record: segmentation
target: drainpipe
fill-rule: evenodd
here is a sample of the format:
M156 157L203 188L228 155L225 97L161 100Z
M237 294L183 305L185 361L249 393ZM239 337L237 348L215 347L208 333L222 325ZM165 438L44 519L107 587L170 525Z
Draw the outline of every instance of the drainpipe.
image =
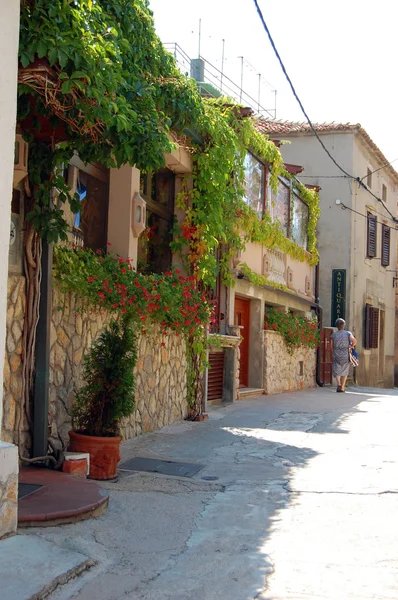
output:
M317 317L318 323L318 328L321 335L322 330L323 314L323 310L319 303L319 264L315 266L315 304L312 305L312 307L315 311ZM324 385L320 378L321 353L321 349L319 345L316 354L316 382L319 387L323 387Z
M35 374L33 408L33 458L46 456L48 451L48 421L50 354L50 320L52 300L52 279L53 245L42 239L42 257L41 261L42 275L40 289L39 316L36 335L35 362Z

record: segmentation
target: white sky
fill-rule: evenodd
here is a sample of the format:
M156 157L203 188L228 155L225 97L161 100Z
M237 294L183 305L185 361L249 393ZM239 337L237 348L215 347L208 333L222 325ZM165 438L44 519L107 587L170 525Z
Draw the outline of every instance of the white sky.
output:
M328 121L360 123L391 162L398 157L398 123L395 116L398 102L397 68L398 46L398 2L393 0L288 0L258 0L263 14L288 73L307 112L314 123ZM176 42L194 59L198 53L198 26L200 17L202 24L201 55L221 69L222 39L225 39L225 73L239 84L241 74L239 56L243 56L255 69L245 66L243 73L243 87L257 99L258 72L278 90L277 118L303 121L304 117L284 77L256 11L252 0L150 0L150 6L154 13L156 29L163 42ZM264 85L261 92L261 104L273 107L272 96ZM398 161L393 165L398 170Z

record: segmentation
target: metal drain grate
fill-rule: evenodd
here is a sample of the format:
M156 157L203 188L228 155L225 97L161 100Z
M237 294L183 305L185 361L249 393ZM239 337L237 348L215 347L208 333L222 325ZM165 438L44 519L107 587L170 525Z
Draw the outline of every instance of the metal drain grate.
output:
M126 470L152 472L174 476L178 476L191 478L205 466L200 464L178 462L165 460L139 457L131 459L120 465L120 468Z
M18 499L21 499L35 492L39 489L43 487L43 485L31 484L23 483L19 483L18 488Z

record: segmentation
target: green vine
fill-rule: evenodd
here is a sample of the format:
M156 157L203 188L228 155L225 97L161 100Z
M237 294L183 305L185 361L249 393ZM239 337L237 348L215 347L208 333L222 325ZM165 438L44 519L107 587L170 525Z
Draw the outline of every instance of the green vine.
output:
M164 164L164 154L175 148L169 137L170 130L179 131L198 122L203 112L201 99L194 83L179 72L173 56L165 50L155 32L152 15L147 0L81 0L74 2L62 0L24 0L21 11L19 56L21 65L19 80L18 121L29 142L29 176L34 188L34 208L29 217L36 231L51 242L58 238L65 239L66 226L61 203L70 201L72 210L77 211L78 206L59 177L50 176L57 164L67 164L76 151L84 162L98 162L109 167L131 164L146 170L158 168ZM51 204L52 189L60 189L61 208Z
M287 285L277 283L273 281L268 279L266 276L260 275L252 271L246 263L241 263L240 268L244 276L246 276L250 283L260 287L266 285L274 289L279 290L292 294L295 293L286 286Z
M207 285L212 286L220 270L224 285L234 285L234 279L230 272L230 258L239 250L244 249L248 242L258 243L268 247L277 247L294 259L314 265L319 259L316 247L316 225L319 215L319 200L315 191L306 188L285 170L280 152L274 143L258 131L254 119L244 116L242 108L223 99L204 101L205 112L199 127L203 140L202 146L194 146L193 190L183 189L178 200L178 206L186 211L186 219L182 226L175 226L173 250L180 252L188 264ZM243 201L245 177L244 161L248 150L265 164L271 165L270 184L275 192L281 175L292 180L292 184L309 208L308 235L308 252L286 236L279 223L273 222L267 212L261 220L253 209ZM223 249L221 260L217 262L216 251L221 245Z

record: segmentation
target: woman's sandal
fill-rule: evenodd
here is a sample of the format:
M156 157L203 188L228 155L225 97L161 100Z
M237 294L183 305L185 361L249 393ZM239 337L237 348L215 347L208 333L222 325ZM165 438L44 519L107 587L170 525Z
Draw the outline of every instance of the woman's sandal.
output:
M336 390L337 393L341 392L341 386L338 386Z

